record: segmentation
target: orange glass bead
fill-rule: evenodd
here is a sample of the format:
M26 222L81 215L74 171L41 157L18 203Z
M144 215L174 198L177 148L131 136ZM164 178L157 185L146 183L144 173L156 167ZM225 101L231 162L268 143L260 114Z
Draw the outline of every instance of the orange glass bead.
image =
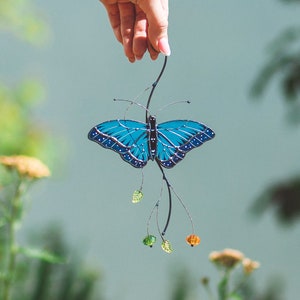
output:
M191 244L191 247L199 245L201 240L200 237L194 234L192 234L186 237L186 241L190 246Z

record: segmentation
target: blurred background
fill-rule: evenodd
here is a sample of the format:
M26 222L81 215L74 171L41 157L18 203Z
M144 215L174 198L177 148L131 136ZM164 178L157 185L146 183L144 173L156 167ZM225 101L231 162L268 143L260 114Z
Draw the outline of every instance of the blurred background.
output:
M216 133L216 138L199 149L192 151L182 163L167 172L168 178L191 212L197 233L203 239L198 247L190 248L184 238L191 233L189 221L180 204L175 201L170 225L167 236L175 249L171 256L161 251L159 244L151 249L142 245L149 213L159 197L162 179L156 164L150 162L144 170L144 199L137 206L131 203L132 192L140 187L141 172L122 161L116 154L88 141L87 134L92 127L103 121L123 117L127 106L121 102L113 102L112 98L133 99L155 81L163 62L163 56L154 62L147 57L131 65L125 57L121 45L115 40L104 9L98 1L24 1L4 1L1 8L0 69L1 93L0 124L1 154L9 155L19 153L37 156L47 163L52 171L52 177L31 190L32 203L19 239L24 240L34 232L46 232L48 223L59 227L63 241L69 245L67 254L70 258L80 256L83 264L102 274L96 288L105 299L175 299L173 294L179 274L184 274L188 281L189 296L179 299L207 299L200 283L200 277L209 276L214 283L215 272L207 259L210 252L228 247L238 249L260 262L261 266L255 276L256 289L260 295L275 281L278 291L275 299L296 299L299 294L300 206L300 168L299 161L300 141L300 20L300 1L259 0L249 1L170 1L169 36L172 52L165 72L155 92L150 109L155 113L161 106L177 100L191 100L190 106L182 104L169 107L158 115L159 122L180 118L197 120L210 126ZM144 110L133 106L125 116L131 119L144 121ZM139 97L139 102L146 103L148 92ZM167 215L166 207L162 204L160 216Z

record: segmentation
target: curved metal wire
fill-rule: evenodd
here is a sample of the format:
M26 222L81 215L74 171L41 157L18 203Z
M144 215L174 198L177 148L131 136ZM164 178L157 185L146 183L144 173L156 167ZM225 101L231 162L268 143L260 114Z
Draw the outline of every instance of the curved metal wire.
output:
M147 231L149 235L148 229L150 220L153 213L156 208L156 221L160 236L161 236L162 240L164 240L163 236L165 235L168 228L171 217L172 209L172 192L170 191L173 191L175 195L179 200L183 207L187 213L192 225L193 233L194 231L194 227L192 219L190 214L186 207L179 196L178 196L169 182L162 166L158 159L156 158L155 160L162 174L163 180L166 184L168 191L169 204L168 213L165 225L164 224L164 228L161 232L160 230L158 222L158 211L159 201L157 202L150 215L147 225ZM156 80L152 85L152 88L146 104L146 114L145 119L146 117L146 123L148 123L149 117L149 108L152 97L155 89L165 70L167 62L167 56L165 56L164 62L161 70ZM185 102L189 103L189 100Z
M149 114L149 108L152 97L152 96L157 85L161 77L164 72L167 62L167 57L166 55L164 61L161 71L156 80L152 85L152 88L149 96L147 101L146 108L146 123L148 122Z
M156 162L163 176L163 180L165 181L168 191L169 203L168 215L167 218L166 223L162 232L159 232L161 236L161 237L165 235L167 229L170 221L172 208L172 200L171 187L169 182L161 165L157 158ZM146 108L146 116L145 114L146 123L148 123L149 117L149 108L152 97L155 89L165 70L167 62L167 56L165 56L164 62L161 70L157 78L152 85L152 88L147 101Z

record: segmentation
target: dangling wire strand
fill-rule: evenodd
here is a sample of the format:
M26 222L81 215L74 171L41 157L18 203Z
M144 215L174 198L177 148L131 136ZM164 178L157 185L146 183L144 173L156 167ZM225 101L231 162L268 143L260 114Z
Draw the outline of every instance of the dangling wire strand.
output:
M152 218L152 216L154 212L155 209L158 209L159 204L160 200L158 200L153 208L154 209L152 209L147 222L147 234L149 237L150 233L149 229L150 225L150 222Z
M194 224L192 218L192 217L188 209L182 200L176 192L168 180L163 169L158 160L156 160L157 163L163 175L163 179L165 182L167 186L168 191L169 203L169 207L168 214L167 218L166 223L163 230L161 234L164 236L166 232L171 218L172 204L172 197L171 190L175 195L184 209L190 221L193 233L195 232L194 228Z
M141 170L141 180L140 191L142 191L144 182L144 176L143 167Z
M160 229L158 218L158 215L159 205L162 198L163 190L163 184L162 184L160 192L160 195L158 200L152 210L149 216L147 223L147 233L148 237L150 234L149 230L150 224L151 219L154 212L156 209L156 223L157 229L162 240L164 241L163 235Z
M183 201L176 192L173 187L173 186L170 185L170 187L177 198L184 209L186 213L187 214L191 224L192 230L193 235L195 232L193 220L191 215L188 209Z
M156 207L156 225L159 233L162 240L162 241L166 241L165 240L163 236L163 234L160 229L158 217L159 210L158 208L158 204Z

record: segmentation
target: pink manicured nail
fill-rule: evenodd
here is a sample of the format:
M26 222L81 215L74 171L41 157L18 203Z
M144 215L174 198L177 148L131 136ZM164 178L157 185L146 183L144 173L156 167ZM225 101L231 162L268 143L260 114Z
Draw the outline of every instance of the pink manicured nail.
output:
M168 39L166 38L161 38L158 43L158 46L161 53L167 56L170 56L171 52L170 47L168 41Z

